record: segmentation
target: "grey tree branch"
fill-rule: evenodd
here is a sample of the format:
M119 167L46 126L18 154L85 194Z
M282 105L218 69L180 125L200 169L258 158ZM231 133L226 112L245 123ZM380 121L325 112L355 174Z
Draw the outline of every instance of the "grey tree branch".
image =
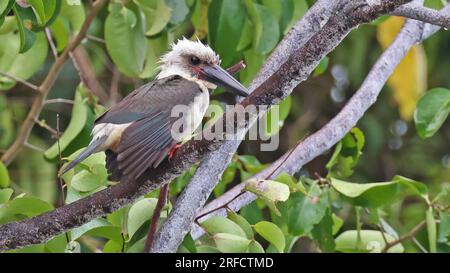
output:
M390 13L393 15L401 16L421 21L445 28L450 28L450 15L442 11L438 11L433 9L421 6L416 5L413 3L408 4L399 7Z
M336 117L329 122L326 126L303 141L291 151L286 153L276 161L268 168L251 178L260 179L265 178L273 172L271 178L275 177L281 173L285 172L292 175L301 169L301 167L316 157L329 149L341 139L357 122L368 109L376 100L382 88L390 75L398 64L413 45L426 39L440 29L439 27L412 20L408 20L406 24L389 48L383 53L373 67L360 88ZM246 181L244 181L210 203L199 211L197 215L200 215L223 205L229 203L228 207L236 211L255 200L257 198L253 193L247 192L243 194L230 203L229 202L242 192L245 186ZM203 230L193 224L191 234L194 239L199 237L203 234ZM218 210L201 219L203 220L215 215L226 215L226 210ZM450 5L448 5L439 12L450 15Z
M386 1L374 3L370 1L318 1L282 42L269 59L249 89L251 90L258 86L252 94L254 98L262 98L259 92L270 92L276 96L266 101L259 100L252 103L258 105L263 104L272 105L276 101L287 96L301 81L305 80L322 58L336 47L352 29L362 23L370 21L409 1ZM228 140L218 148L218 150L208 155L198 168L194 176L179 198L167 220L156 236L151 252L175 252L184 237L189 232L190 227L199 208L203 206L235 152L247 130L239 130L235 136L235 140ZM281 76L281 81L271 81L275 75ZM256 119L256 115L250 119L250 127Z
M103 216L135 200L139 197L163 185L168 183L182 172L205 157L212 151L217 150L223 142L223 133L213 133L208 137L201 140L192 140L182 146L170 161L166 161L157 168L149 170L139 179L135 181L124 179L118 184L90 196L41 215L21 221L0 226L0 250L6 250L44 242L58 234L88 222L97 217ZM371 21L381 14L385 14L409 0L392 0L374 4L361 0L357 1L351 1L325 25L320 34L313 37L302 47L295 51L280 68L243 101L238 106L245 106L252 105L272 105L287 96L295 85L306 78L323 57L337 46L349 31L360 23ZM230 111L227 111L222 119L234 125L234 114L241 107L236 107ZM245 121L242 128L237 128L242 131L258 117L254 112L249 121Z

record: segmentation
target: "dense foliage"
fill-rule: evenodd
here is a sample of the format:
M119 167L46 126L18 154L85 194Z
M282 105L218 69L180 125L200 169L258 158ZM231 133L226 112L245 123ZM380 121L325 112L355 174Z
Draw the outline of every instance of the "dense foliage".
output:
M274 180L250 180L245 189L258 195L259 199L237 213L229 210L227 217L213 217L199 224L206 234L194 241L188 234L178 251L185 252L450 252L450 126L446 120L450 110L450 52L450 35L448 31L437 34L423 45L416 45L398 67L375 106L366 115L330 152L319 157L294 176L283 173ZM248 66L238 76L241 82L248 85L281 39L314 2L303 0L113 0L95 17L81 46L81 58L72 57L77 65L67 62L50 93L24 149L10 166L0 162L0 224L32 217L80 199L114 184L107 179L103 152L93 155L62 177L62 192L57 175L60 165L73 159L89 142L94 120L111 105L143 83L151 80L157 72L159 57L180 37L199 39L209 44L221 57L223 67L228 67L243 59ZM334 116L358 86L380 53L393 39L403 23L403 18L385 16L352 32L334 52L322 60L309 80L301 84L292 95L280 103L281 113L278 117L278 127L265 133L269 136L279 134L281 141L280 148L273 152L259 152L259 142L245 141L224 173L211 198L219 197L229 188L252 177L297 143L301 137L321 127ZM41 82L54 60L53 55L63 52L82 27L91 1L1 0L0 9L0 149L6 150L14 140L33 98L33 90L16 80ZM16 252L142 252L158 194L157 190L117 211L55 237L47 243L26 247ZM160 222L164 221L176 199L195 171L194 167L170 183L170 200L163 210ZM234 104L234 98L219 90L213 94L212 103L216 105ZM89 90L85 80L96 76L98 90ZM429 7L442 8L442 1L425 1ZM106 100L95 95L106 91ZM269 121L272 117L269 113L265 118Z

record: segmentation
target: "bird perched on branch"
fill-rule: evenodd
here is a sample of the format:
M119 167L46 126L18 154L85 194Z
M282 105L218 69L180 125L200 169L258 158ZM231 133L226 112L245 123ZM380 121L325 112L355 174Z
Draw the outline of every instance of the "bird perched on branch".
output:
M247 96L249 91L225 70L219 66L220 62L219 56L208 46L203 44L199 41L192 41L183 38L171 46L171 50L161 57L160 71L155 80L142 86L131 93L117 104L113 106L95 121L95 125L92 131L93 138L87 148L82 152L61 171L62 175L92 154L101 151L106 151L106 166L110 173L110 180L119 180L123 175L135 180L149 168L158 166L168 155L170 157L182 141L190 137L201 122L209 104L210 91L220 86L233 93L240 96ZM174 107L184 106L188 113L182 113L182 117L173 117L171 113ZM173 130L173 124L178 123L183 125Z

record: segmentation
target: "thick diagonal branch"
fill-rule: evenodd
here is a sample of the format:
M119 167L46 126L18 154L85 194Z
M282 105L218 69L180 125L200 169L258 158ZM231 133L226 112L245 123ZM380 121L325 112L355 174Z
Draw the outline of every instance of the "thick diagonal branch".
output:
M390 75L398 64L413 45L426 39L440 29L439 27L412 20L408 20L405 26L388 49L382 54L369 73L362 85L351 99L335 118L334 118L324 127L304 140L299 145L295 147L293 152L289 151L272 164L269 168L255 175L253 178L259 179L266 178L270 173L272 179L282 172L285 172L292 175L298 171L307 163L329 149L341 139L349 131L376 100L382 88ZM246 185L244 181L210 203L198 212L198 216L226 204L230 208L236 211L258 198L253 194L248 192L235 199L242 191ZM193 238L197 238L203 234L203 230L192 224L192 230L191 234ZM208 217L216 215L226 215L226 210L218 210L213 213L209 214ZM450 14L450 5L448 5L440 11L441 13ZM203 220L207 220L206 216Z
M364 1L318 1L298 24L290 34L284 39L265 65L251 86L265 86L267 90L285 95L308 76L314 68L318 61L337 46L344 37L355 27L360 24L374 19L381 14L381 10L387 11L387 1L380 5L369 5ZM236 140L227 141L215 152L209 155L201 164L189 184L179 198L167 220L157 235L152 252L175 252L184 237L188 233L197 211L203 206L211 192L219 180L222 173L228 165L247 130L242 130L237 133ZM272 76L268 76L266 70L273 72L274 68L280 75L290 75L278 82L282 84L281 90L277 90L278 86L265 84L260 84L269 78L269 84ZM258 94L262 89L258 87L253 94ZM397 2L391 2L389 8L393 8L392 4L401 4ZM287 60L281 66L279 60ZM307 31L304 33L295 31L299 30ZM266 102L269 106L273 102Z

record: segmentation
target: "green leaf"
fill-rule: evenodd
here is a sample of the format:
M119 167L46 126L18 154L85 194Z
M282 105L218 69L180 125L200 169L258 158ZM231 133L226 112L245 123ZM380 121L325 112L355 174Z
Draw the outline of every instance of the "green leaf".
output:
M450 234L450 213L446 212L440 212L439 232L438 235L437 242L442 243L447 243L449 242ZM0 192L0 197L1 195L1 190Z
M4 189L0 189L0 205L7 202L11 197L14 191L10 188L6 188Z
M434 218L432 206L431 208L430 206L426 213L426 222L427 228L428 238L430 253L435 253L437 252L436 241L437 233L436 222Z
M76 240L89 231L96 228L101 227L110 226L110 224L106 219L100 218L96 218L98 219L91 220L90 222L86 223L79 227L75 228L70 231L71 237L70 235L71 240Z
M319 223L325 215L328 205L328 196L327 192L321 190L317 184L313 184L309 190L308 196L298 192L291 194L291 198L289 199L288 216L288 229L290 234L297 236L310 232L313 228L313 226Z
M253 179L248 181L245 186L245 190L249 191L259 196L267 199L273 202L277 202L281 201L282 202L286 201L289 197L290 193L288 186L282 183L276 181L268 180L257 180Z
M113 240L117 242L123 243L123 240L121 227L108 225L107 223L99 223L94 227L93 227L85 232L84 234L96 237L107 238L105 239Z
M52 205L44 201L34 197L20 197L22 198L17 198L6 203L0 206L0 224L3 224L7 222L25 219L26 218L35 216L49 211L53 209Z
M15 30L17 27L16 17L14 16L8 16L4 18L4 20L3 24L0 24L0 35L8 34L9 33Z
M35 31L40 31L51 24L52 24L59 14L61 7L63 1L59 1L37 0L27 0L31 6L35 14L38 23L33 23L32 30Z
M372 230L361 230L360 232L361 240L358 249L357 238L357 230L350 230L342 233L335 239L336 247L337 251L349 253L360 252L369 253L367 252L376 253L380 253L386 245L384 239L385 237L388 243L396 240L390 234L384 233L384 238L380 231ZM389 253L400 253L404 252L404 248L401 244L397 244L388 250Z
M260 243L255 240L252 240L249 245L248 248L248 253L265 253L264 249L261 245Z
M72 109L72 117L68 126L64 132L61 136L59 142L60 149L62 154L67 149L70 153L69 145L77 139L83 140L80 146L84 146L87 144L80 136L83 131L91 131L93 127L93 112L88 106L84 97L89 92L83 84L80 84L77 88L74 101L74 105ZM56 142L46 151L44 153L45 158L49 160L55 160L59 154L58 143Z
M45 250L46 252L55 253L63 253L65 250L67 246L67 242L66 235L63 233L56 236L49 241L45 244Z
M2 0L0 3L0 27L2 24L4 19L8 14L12 8L15 2L14 0Z
M244 237L244 238L247 236L243 229L236 223L231 220L224 217L218 216L213 216L202 222L201 225L208 233L213 234L224 233L233 234L237 236Z
M236 50L239 43L239 37L241 37L246 16L245 8L243 5L241 0L216 0L211 2L208 11L209 36L208 34L209 43L222 58L222 64L224 67L228 67L234 64L239 59Z
M157 198L145 198L138 201L132 205L129 211L128 216L127 225L129 238L132 238L136 232L146 221L150 220L152 216L157 203Z
M122 249L123 243L114 240L110 240L106 242L103 248L103 252L106 253L121 253L122 251Z
M50 27L51 33L52 31L52 36L55 40L56 44L56 48L58 52L62 52L66 47L68 45L69 39L69 26L62 18L58 18Z
M82 192L89 192L95 190L101 186L106 185L107 176L107 172L103 164L96 164L91 167L89 171L83 170L75 174L72 179L70 184L75 190Z
M250 19L253 24L254 28L253 47L256 53L263 54L268 54L275 47L278 42L280 35L278 20L265 6L257 4L250 0L243 1L246 6Z
M263 0L263 3L266 8L274 15L275 15L279 22L280 28L280 32L283 33L287 30L286 28L288 27L291 21L294 14L294 0L281 0L277 1L269 0Z
M0 68L0 71L4 72L10 75L12 75L24 80L28 79L32 76L43 67L48 53L48 44L44 33L36 33L36 41L32 48L26 52L21 54L15 55L13 49L11 53L15 57L14 61L8 68L3 71ZM15 86L16 82L9 78L0 76L0 90L6 90L10 89Z
M314 76L318 76L322 74L326 71L327 68L329 63L329 59L328 57L324 57L319 63L315 69L313 74Z
M144 66L145 57L147 53L147 41L144 32L144 24L145 20L141 12L136 5L130 5L130 10L126 7L121 7L121 4L111 3L110 6L110 12L106 19L105 26L105 39L107 51L118 68L120 72L121 72L128 76L133 77L139 76L143 70ZM134 25L130 21L130 13L138 19Z
M289 188L291 192L301 192L305 194L307 193L305 188L301 182L297 182L294 177L291 176L285 172L280 173L275 179L277 181L286 184Z
M170 20L170 23L174 25L180 24L187 19L187 17L189 13L189 8L187 5L185 0L166 0L167 5L171 8L172 12Z
M346 182L335 178L331 178L331 184L334 189L355 205L365 207L377 207L391 204L406 194L410 194L417 195L425 199L427 198L425 185L418 182L400 177L394 177L394 180L389 182L379 182L362 184Z
M239 155L238 158L239 160L243 165L247 171L253 174L258 172L262 170L264 167L255 156L249 155Z
M333 154L329 162L327 163L326 168L335 176L343 178L347 177L353 174L353 169L357 164L360 156L362 152L362 148L364 147L365 139L364 135L361 130L355 127L348 133L345 136L337 145Z
M86 16L84 8L81 2L79 3L81 4L73 5L72 4L65 1L62 1L61 13L61 17L67 20L73 32L76 33L80 30L85 20Z
M32 25L28 18L29 15L27 10L20 7L16 4L13 7L14 12L17 18L17 24L19 32L20 40L20 48L19 53L23 53L29 50L33 45L36 39L36 34L30 30Z
M248 239L253 239L254 235L253 230L251 226L247 220L245 218L233 211L229 210L227 213L227 217L232 221L238 225L245 233L245 234Z
M172 10L166 3L164 0L149 1L141 0L137 0L136 2L144 13L146 20L146 30L145 35L150 36L156 35L162 31L171 20Z
M266 119L265 136L268 137L272 136L278 133L284 124L284 120L286 119L289 114L291 107L292 102L291 101L291 96L288 96L278 104L274 106L270 109L266 115Z
M246 251L251 241L243 237L232 234L224 233L218 233L213 236L214 243L215 241L216 246L221 252L226 253L242 253Z
M312 228L311 234L315 242L322 252L326 252L328 253L333 252L335 248L335 244L333 236L334 220L330 209L327 209L325 215L319 223Z
M144 68L139 77L142 78L151 78L155 76L158 72L158 62L162 54L168 50L169 41L168 40L168 32L164 32L152 37L148 39L147 38L148 44L147 54L146 58Z
M283 252L285 247L286 242L283 233L278 226L270 222L266 221L261 221L254 225L254 228L256 232L260 235L266 240L275 246L279 252Z
M0 161L0 188L5 188L9 186L10 182L10 180L7 168L6 167L3 163L4 162Z
M420 137L424 139L433 136L437 132L444 122L448 116L450 111L450 90L443 88L434 88L425 93L425 95L421 97L417 105L414 115L414 119L417 132Z

